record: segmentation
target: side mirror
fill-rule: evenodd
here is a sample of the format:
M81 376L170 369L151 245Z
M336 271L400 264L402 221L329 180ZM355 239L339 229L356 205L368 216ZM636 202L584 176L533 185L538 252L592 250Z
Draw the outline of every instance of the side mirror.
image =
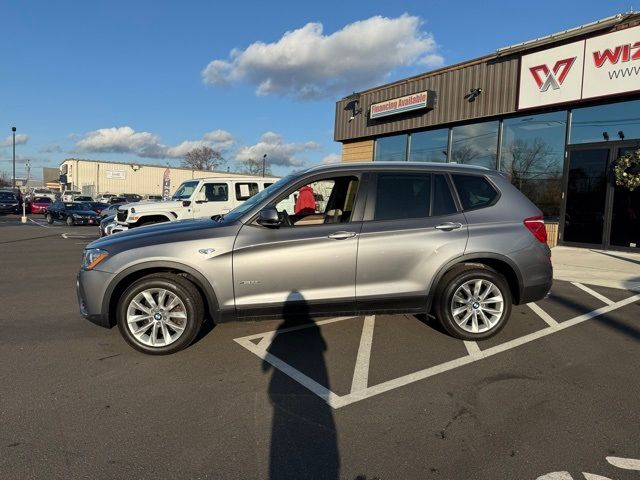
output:
M191 205L191 201L187 200L184 200L182 203L183 207L187 207Z
M257 223L263 226L270 228L280 228L281 222L278 213L275 207L267 207L260 211Z

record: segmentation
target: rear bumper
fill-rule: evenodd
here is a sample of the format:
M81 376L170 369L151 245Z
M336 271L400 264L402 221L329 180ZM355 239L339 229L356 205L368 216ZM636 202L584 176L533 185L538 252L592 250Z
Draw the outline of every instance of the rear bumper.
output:
M524 304L541 300L548 296L552 287L552 279L549 282L541 284L528 286L523 288L521 293L520 304Z

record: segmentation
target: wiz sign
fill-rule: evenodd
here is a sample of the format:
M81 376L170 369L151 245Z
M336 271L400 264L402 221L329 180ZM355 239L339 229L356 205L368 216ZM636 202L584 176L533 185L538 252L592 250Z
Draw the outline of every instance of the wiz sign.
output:
M521 60L519 102L517 107L521 109L640 90L640 26L596 37L524 56Z

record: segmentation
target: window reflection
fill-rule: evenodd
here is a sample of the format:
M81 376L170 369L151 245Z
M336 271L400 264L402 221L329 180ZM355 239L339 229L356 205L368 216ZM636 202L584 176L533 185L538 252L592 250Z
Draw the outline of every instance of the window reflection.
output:
M574 144L579 143L601 142L606 140L605 135L612 141L621 139L617 132L622 132L625 139L640 139L640 100L574 109L572 113L572 123L570 137L570 143Z
M558 221L560 213L562 176L564 159L564 148L566 129L566 111L514 118L504 120L501 162L500 169L510 177L511 182L542 210L546 221Z
M496 169L496 161L498 130L498 121L492 121L462 126L453 128L453 135L450 161L462 164L467 164L483 166Z
M406 161L407 135L397 135L395 136L383 137L376 139L375 150L375 161Z
M447 162L448 129L440 129L431 131L421 132L411 134L411 138L409 152L409 161L432 162Z

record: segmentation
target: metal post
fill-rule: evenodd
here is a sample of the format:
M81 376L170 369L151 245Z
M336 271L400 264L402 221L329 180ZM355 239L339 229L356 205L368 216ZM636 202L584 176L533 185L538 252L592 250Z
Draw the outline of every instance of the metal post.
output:
M15 190L16 186L16 179L15 158L15 145L16 127L12 127L13 141L13 168L12 185L12 189Z
M263 156L262 169L262 177L265 177L266 167L266 159L267 155L266 152Z

